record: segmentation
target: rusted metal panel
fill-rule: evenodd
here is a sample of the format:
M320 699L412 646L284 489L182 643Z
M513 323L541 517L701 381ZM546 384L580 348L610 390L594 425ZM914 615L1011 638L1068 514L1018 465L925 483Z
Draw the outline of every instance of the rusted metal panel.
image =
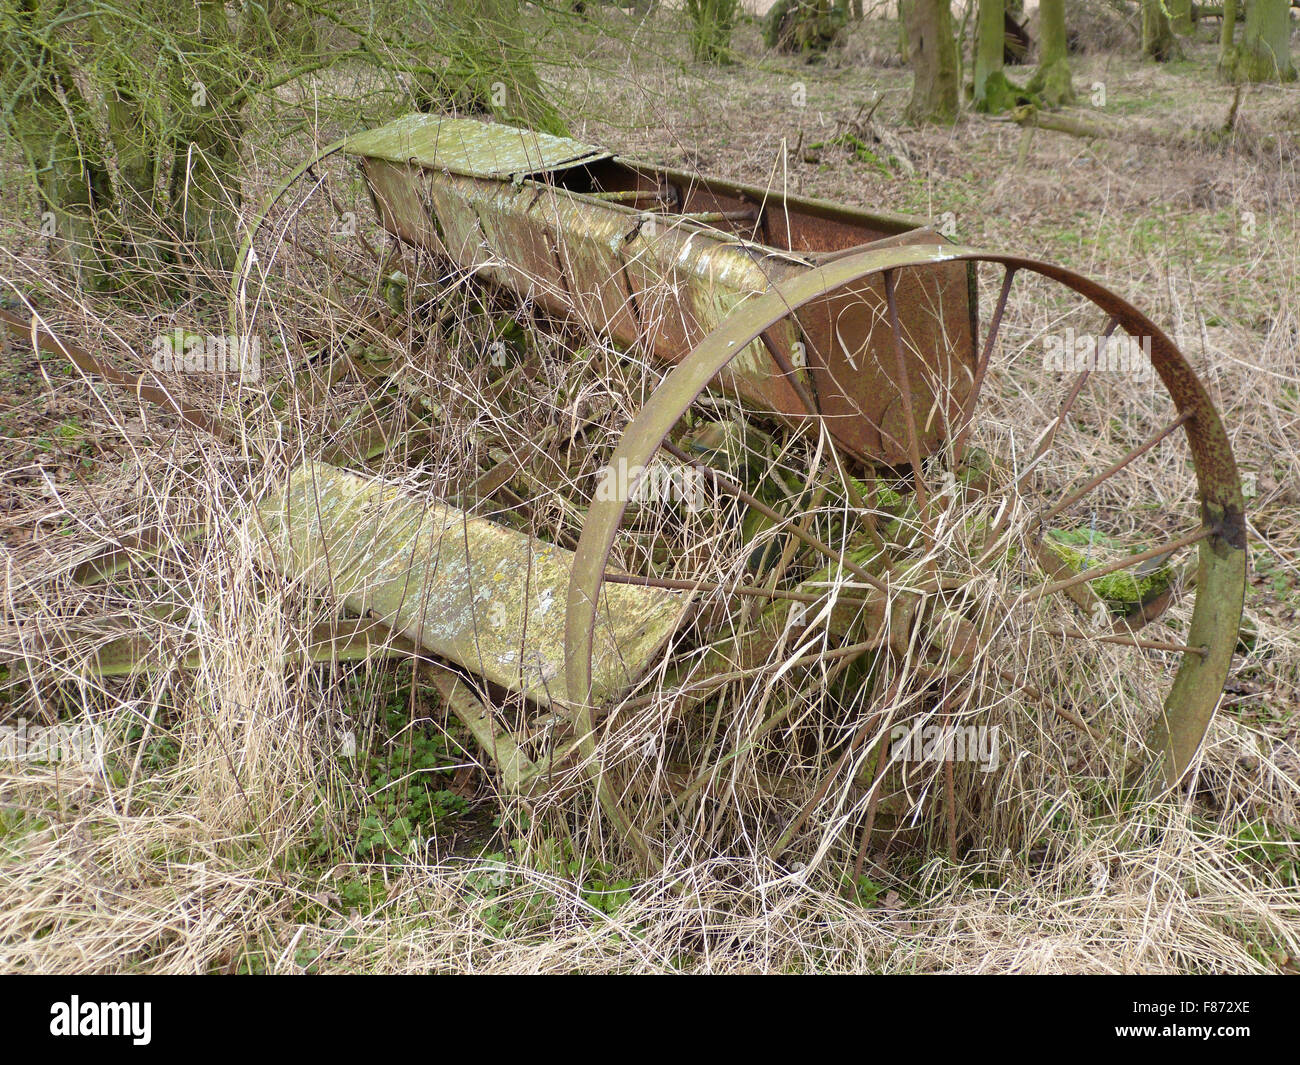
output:
M788 263L701 227L652 215L639 226L623 252L627 272L637 303L641 322L657 355L667 363L681 360L731 314L788 272ZM728 365L717 386L772 412L797 417L805 412L792 386L784 380L767 349L757 340ZM776 331L788 351L793 344L788 323L781 323Z
M941 247L924 245L862 253L814 271L797 272L772 289L751 298L739 312L729 315L723 324L676 365L643 406L608 461L615 467L645 467L704 389L760 335L812 302L880 272L959 260L960 254ZM617 496L592 502L574 560L573 579L567 594L568 656L566 666L568 690L580 707L594 705L594 663L591 649L608 559L629 502ZM880 581L844 560L844 566L874 588Z
M890 237L914 232L925 224L922 219L791 194L785 191L666 167L653 167L617 155L614 160L637 173L648 188L665 182L680 193L680 210L687 212L730 210L743 205L763 205L765 218L761 239L776 248L800 254L836 253Z
M480 183L474 179L450 174L427 172L429 202L438 220L441 235L451 257L459 266L468 271L485 273L499 283L509 284L510 273L492 268L493 256L472 200Z
M628 345L637 339L641 330L631 290L625 273L622 254L627 235L638 222L635 213L556 189L540 198L532 210L535 223L544 229L564 270L568 289L580 316L597 330L607 332L617 341Z
M362 477L320 462L307 462L293 472L284 490L270 494L258 507L270 563L285 576L302 579L314 591L340 598L352 613L367 614L429 650L481 676L542 703L569 703L564 659L565 603L573 562L572 552L495 524L418 493ZM615 697L636 681L655 658L688 609L689 595L676 591L613 583L602 592L598 613L593 684L603 697Z
M438 234L436 219L427 211L424 198L426 182L424 172L418 167L365 157L362 164L379 220L385 229L411 244L444 255L450 254Z
M345 149L349 154L401 163L410 163L434 170L474 177L497 179L539 174L558 168L582 165L611 156L607 150L570 139L501 124L424 114L410 114L384 126L350 137Z
M525 298L539 302L552 311L561 312L567 305L568 286L545 228L539 225L532 212L540 198L550 194L546 187L530 183L518 186L511 183L474 182L469 194L469 202L476 211L486 243L492 254L492 273L503 277L506 285Z
M821 413L836 436L864 453L878 455L891 465L907 461L909 415L897 382L899 375L893 335L888 318L883 278L875 274L808 304L798 315ZM976 359L966 263L945 263L899 271L896 298L913 403L912 413L922 456L930 454L946 440L973 383Z
M463 120L436 120L421 115L352 140L349 150L368 157L394 216L385 223L401 235L426 231L421 198L389 190L399 172L379 168L386 157L420 160L424 169L402 171L413 185L425 180L435 227L448 253L458 264L558 313L575 315L619 342L646 344L661 362L677 363L750 299L835 253L916 243L943 243L938 235L903 218L771 193L759 188L616 160L599 150L569 142L529 141L520 130ZM895 464L904 460L909 420L916 419L923 454L940 447L974 371L974 295L964 263L906 272L897 286L914 410L904 411L891 330L884 318L882 281L877 276L809 304L797 317L774 324L766 338L794 368L838 438L861 452ZM715 386L778 416L801 420L807 409L763 341L755 341L726 366ZM643 213L617 200L647 191L666 213ZM595 194L557 186L567 183L591 188L610 181L615 191ZM713 226L719 222L771 242L762 245ZM571 178L561 171L595 160L600 164ZM518 176L527 161L545 181ZM688 214L714 211L707 222ZM944 410L937 409L935 396L947 396Z

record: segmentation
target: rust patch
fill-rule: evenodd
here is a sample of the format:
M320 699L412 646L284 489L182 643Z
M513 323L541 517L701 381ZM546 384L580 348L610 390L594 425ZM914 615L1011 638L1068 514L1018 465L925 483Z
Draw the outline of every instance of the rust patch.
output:
M907 461L908 419L914 420L923 456L941 447L971 390L976 361L965 263L944 263L906 268L897 273L896 297L905 358L912 388L913 410L907 411L897 383L897 361L881 275L863 278L801 308L798 318L808 350L808 358L822 413L834 434L859 450L882 457L887 464L897 465Z

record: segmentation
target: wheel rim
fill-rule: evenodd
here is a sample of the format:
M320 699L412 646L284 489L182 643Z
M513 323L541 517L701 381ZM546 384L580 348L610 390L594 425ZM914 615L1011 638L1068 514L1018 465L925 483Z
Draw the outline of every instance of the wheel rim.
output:
M1069 270L1030 259L960 247L909 246L860 253L792 279L745 304L669 373L628 427L610 462L645 468L721 370L773 326L818 299L868 278L883 279L888 290L909 270L923 270L942 263L968 263L972 269L999 268L1006 272L987 336L982 335L973 394L978 402L998 332L998 322L1015 276L1036 276L1059 284L1133 337L1150 337L1150 363L1171 398L1176 418L1141 455L1156 455L1156 445L1167 439L1185 441L1195 475L1201 524L1155 547L1197 546L1196 596L1176 674L1153 728L1165 784L1172 787L1183 777L1205 734L1227 674L1239 624L1245 578L1245 528L1239 480L1227 437L1208 394L1171 340L1129 302ZM596 499L584 524L569 590L565 664L569 691L577 701L574 723L589 758L595 758L595 710L579 697L590 691L591 633L600 590L627 506L625 499ZM1090 585L1100 574L1095 566L1089 579L1058 588L1069 579L1044 580L1048 594L1059 596ZM969 432L974 413L963 411L951 447ZM1109 635L1104 639L1158 645L1169 641ZM609 812L612 798L607 788L601 802ZM1137 564L1137 552L1116 573Z

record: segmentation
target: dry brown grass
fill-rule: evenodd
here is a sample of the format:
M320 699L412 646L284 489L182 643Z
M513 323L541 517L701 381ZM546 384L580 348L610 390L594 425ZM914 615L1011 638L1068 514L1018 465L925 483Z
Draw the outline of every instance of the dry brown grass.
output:
M489 442L534 440L544 427L595 415L611 441L657 376L569 331L538 332L536 374L504 402L485 393L496 371L479 357L504 311L466 299L466 285L430 263L392 257L353 173L336 160L321 169L339 206L355 211L365 242L331 240L334 210L305 184L270 219L259 246L267 287L250 289L267 379L255 385L171 375L166 384L238 428L232 444L218 445L121 394L40 366L20 347L13 363L41 380L16 387L20 415L8 424L1 646L11 664L5 715L94 723L103 748L89 765L0 762L0 967L12 971L530 971L1244 972L1294 969L1300 945L1299 829L1300 744L1297 740L1300 360L1297 343L1300 270L1293 144L1300 107L1295 89L1259 88L1244 100L1237 141L1216 149L1159 149L1121 139L1094 145L1039 131L1018 166L1019 129L972 119L953 130L899 130L918 172L889 174L831 149L778 175L779 148L820 142L877 90L887 94L876 120L897 121L908 75L861 63L894 30L869 23L822 67L786 66L762 55L721 74L681 66L681 44L652 21L633 48L583 32L569 43L582 62L556 70L579 135L637 154L737 177L787 176L793 190L891 210L954 215L962 241L1057 260L1109 283L1173 332L1216 398L1243 470L1255 476L1252 559L1266 563L1246 602L1258 636L1235 670L1190 785L1175 797L1134 799L1110 785L1119 763L991 685L971 710L1003 725L1020 760L992 783L961 776L963 861L943 859L944 805L924 804L920 837L892 848L857 902L844 897L866 795L837 787L779 863L768 847L832 762L816 738L842 739L844 707L821 695L799 706L780 744L729 763L686 815L663 829L665 868L647 875L616 842L581 786L528 802L497 794L490 765L468 775L475 820L433 822L430 836L372 863L352 849L371 790L361 771L367 753L451 734L442 780L475 758L418 677L387 662L312 667L293 660L331 605L268 578L246 509L306 456L363 464L352 421L381 388L357 371L325 387L330 362L361 354L387 366L391 395L439 407L366 468L422 491L444 495ZM220 278L197 282L194 303L152 315L87 304L56 284L28 218L5 217L18 238L0 266L10 291L37 292L56 330L124 369L143 372L158 329L222 316ZM1109 112L1133 128L1212 129L1231 100L1208 80L1207 54L1172 72L1101 54L1079 60L1078 82L1106 81ZM682 727L667 707L675 691L660 678L602 737L602 754L627 782L629 805L648 817ZM1079 677L1118 735L1140 736L1151 702L1130 654L1078 660L1056 648L1033 666L1046 679ZM819 689L813 669L779 678L794 653L786 648L730 694L715 725L721 750L780 702ZM167 550L86 589L67 579L71 568L110 531L160 536ZM81 667L96 646L125 631L152 640L157 669L94 681ZM1033 356L1033 337L1066 321L1039 286L1014 291L1007 345ZM1184 504L1187 468L1168 455L1130 473L1107 512L1133 494ZM309 148L268 140L253 147L252 193L271 187ZM1040 374L1005 378L1005 423L1051 407ZM1162 415L1157 396L1103 393L1135 440ZM74 418L89 448L30 446ZM1062 450L1080 460L1124 443L1080 432ZM530 522L550 532L570 519L557 499L539 499ZM413 280L389 309L382 278L399 266ZM410 732L389 729L383 705L394 698L409 712ZM273 405L265 384L294 369L306 373ZM715 580L734 575L741 556L715 552ZM803 791L777 797L766 780L791 775ZM1262 845L1242 829L1263 822L1280 838ZM723 543L726 529L696 526L698 542ZM360 760L340 756L340 736L356 734ZM808 107L788 105L793 81L806 82ZM76 632L56 653L32 641ZM913 781L914 792L942 789L933 775Z

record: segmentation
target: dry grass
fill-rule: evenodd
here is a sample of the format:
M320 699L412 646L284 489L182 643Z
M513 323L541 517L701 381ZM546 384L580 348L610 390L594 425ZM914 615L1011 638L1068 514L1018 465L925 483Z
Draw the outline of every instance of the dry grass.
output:
M482 355L511 312L429 260L396 251L376 228L356 174L334 159L269 218L249 302L263 349L264 381L163 376L171 388L238 429L221 445L118 393L40 362L21 344L8 357L17 401L4 445L3 649L9 662L5 718L94 724L101 748L89 764L0 761L0 966L9 971L581 971L1196 972L1293 970L1300 955L1300 742L1296 737L1300 372L1294 152L1300 101L1295 89L1260 88L1245 98L1236 139L1216 148L1161 148L1125 139L1090 144L1039 131L1022 155L1020 129L971 119L951 131L898 129L916 174L826 147L815 164L793 151L830 138L876 91L886 94L876 121L891 126L905 103L906 72L862 64L887 44L893 26L868 23L821 67L788 66L757 54L752 26L739 33L750 59L739 69L709 74L681 65L682 44L663 27L614 17L614 37L574 30L568 64L554 69L578 135L640 155L882 209L953 215L962 241L1057 260L1112 285L1173 333L1215 397L1243 471L1255 479L1251 651L1240 656L1190 784L1176 797L1135 796L1114 785L1123 764L989 674L1002 645L988 645L960 713L1004 728L1015 763L987 778L967 768L954 780L963 858L947 861L942 776L927 770L898 785L916 803L917 830L868 852L870 881L847 893L871 792L855 784L877 748L845 742L872 708L888 710L876 727L936 711L920 693L883 704L890 666L847 695L784 643L697 715L682 714L668 658L602 731L600 755L666 860L647 873L608 831L575 768L572 784L527 801L498 794L493 771L429 689L430 664L301 662L310 634L336 607L268 574L247 509L304 457L331 458L445 496L496 446L542 464L541 434L590 423L563 489L578 496L659 375L579 330L534 320L527 374L505 375ZM56 283L29 220L14 213L0 279L36 299L58 331L123 369L143 373L159 330L225 320L221 278L196 280L192 302L152 313L89 305ZM1106 82L1108 112L1130 128L1192 133L1220 125L1231 97L1210 83L1208 49L1192 65L1163 71L1104 54L1079 60L1078 83ZM1139 745L1166 672L1159 657L1035 646L1019 668L1045 688L1070 689L1116 735ZM987 447L1001 454L995 427L1040 424L1055 400L1034 348L1043 331L1097 323L1031 283L1014 289ZM1041 491L1130 446L1167 417L1168 397L1109 385L1065 436ZM1170 448L1131 468L1100 505L1102 525L1119 530L1134 496L1185 516L1191 482L1184 458ZM745 572L740 542L720 509L654 533L675 538L683 572L724 584ZM167 549L87 588L68 576L90 548L120 533L157 537ZM96 681L82 667L97 647L125 632L150 641L155 668ZM251 199L269 189L310 147L270 136L252 147ZM401 804L371 824L384 794L412 782L435 789L449 810L400 829ZM559 492L538 493L530 510L497 517L551 538L578 529ZM852 755L779 861L771 847L846 749ZM661 827L662 793L704 773L707 784ZM784 473L808 476L804 450L762 456ZM334 240L337 210L355 211L362 240ZM684 634L681 643L728 636L735 615ZM359 430L379 422L393 437L370 459ZM785 701L789 716L760 744L752 734ZM1163 621L1163 638L1177 638L1187 602ZM808 107L790 106L792 82L805 82ZM966 558L958 525L941 545ZM496 692L503 715L531 712ZM815 520L837 529L830 502Z

